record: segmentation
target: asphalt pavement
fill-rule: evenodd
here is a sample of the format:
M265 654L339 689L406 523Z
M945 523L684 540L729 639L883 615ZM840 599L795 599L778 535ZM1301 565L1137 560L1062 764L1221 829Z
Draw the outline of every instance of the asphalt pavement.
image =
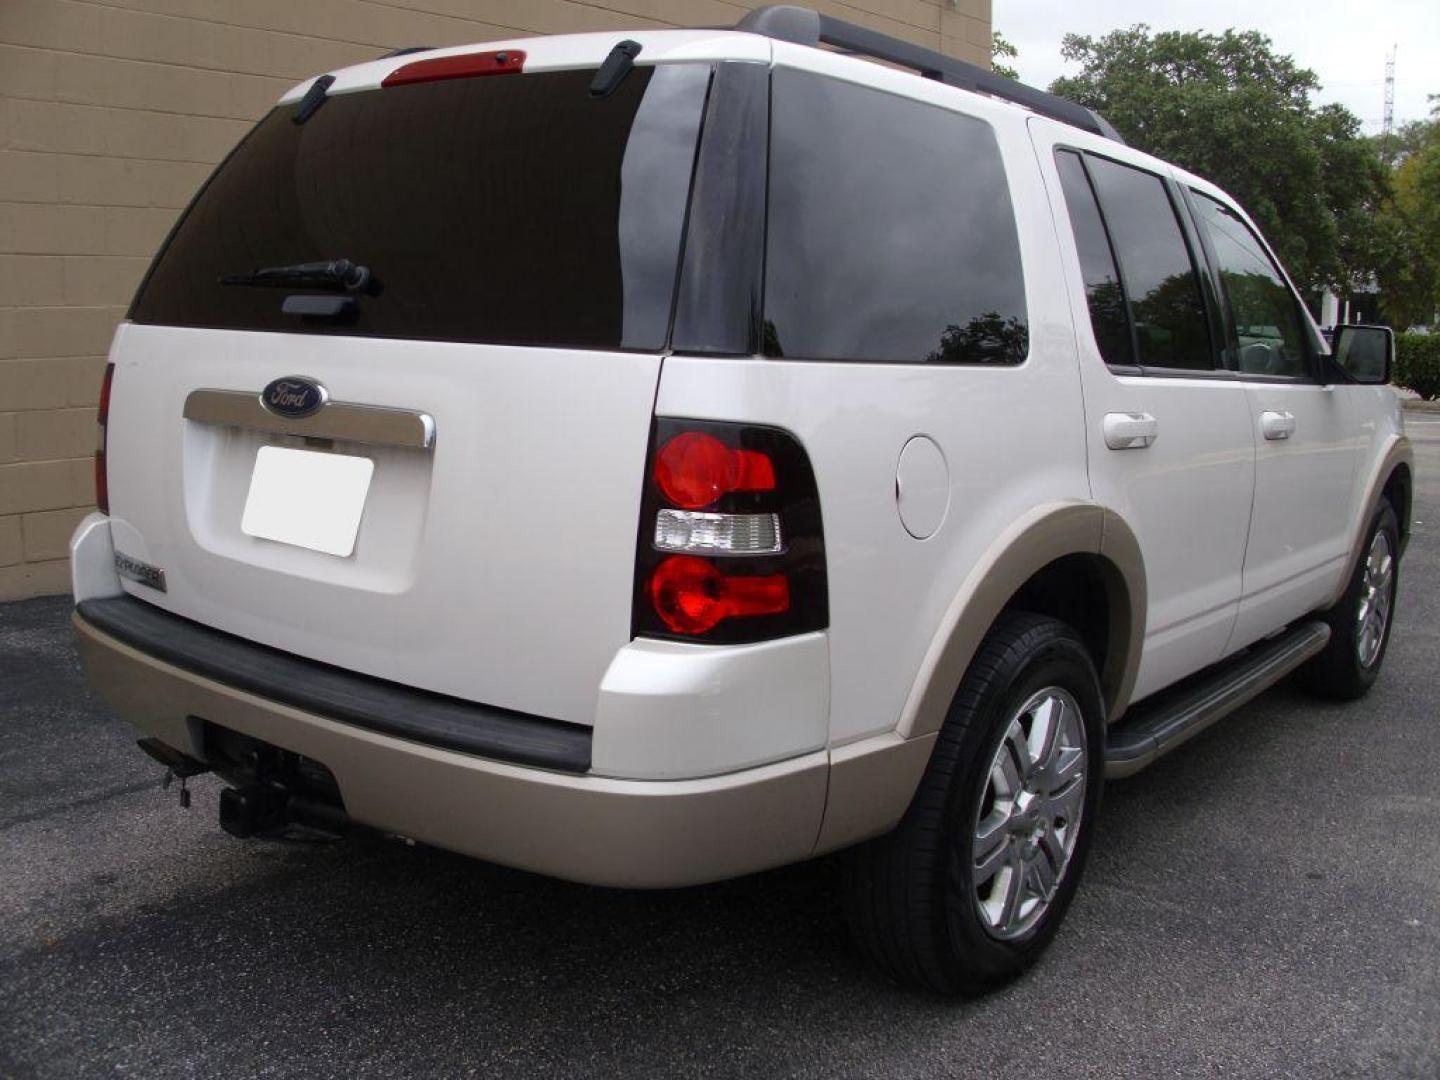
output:
M1408 417L1419 458L1414 539L1402 570L1398 618L1384 674L1364 702L1335 707L1280 686L1134 779L1109 785L1086 881L1053 948L1026 978L987 999L955 1003L900 989L873 974L851 949L831 896L835 865L822 861L716 886L665 893L618 892L575 886L375 838L314 847L233 841L216 827L217 781L201 777L186 812L120 724L83 689L62 597L0 607L0 1077L788 1076L1229 1077L1440 1077L1440 413Z

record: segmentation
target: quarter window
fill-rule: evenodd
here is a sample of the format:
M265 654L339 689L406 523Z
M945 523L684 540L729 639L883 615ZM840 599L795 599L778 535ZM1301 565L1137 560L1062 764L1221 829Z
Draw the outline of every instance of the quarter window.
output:
M1213 370L1215 357L1199 279L1172 201L1160 176L1088 154L1085 158L1118 259L1128 299L1140 364L1145 367L1190 370Z
M774 74L763 346L767 355L811 359L1016 365L1028 355L1028 324L1018 235L1008 185L995 135L986 122L941 108L813 74L779 68Z
M1225 299L1237 334L1239 371L1250 375L1303 376L1308 373L1306 337L1295 296L1256 236L1234 210L1196 191L1198 216L1216 258Z

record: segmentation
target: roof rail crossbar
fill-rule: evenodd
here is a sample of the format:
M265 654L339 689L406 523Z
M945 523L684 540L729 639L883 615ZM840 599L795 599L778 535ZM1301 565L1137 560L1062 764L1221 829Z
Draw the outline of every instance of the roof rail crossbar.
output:
M734 29L808 46L829 45L845 53L876 59L914 70L921 75L950 85L1014 102L1037 113L1123 144L1124 140L1113 126L1095 111L945 54L795 5L773 5L755 9L743 17Z

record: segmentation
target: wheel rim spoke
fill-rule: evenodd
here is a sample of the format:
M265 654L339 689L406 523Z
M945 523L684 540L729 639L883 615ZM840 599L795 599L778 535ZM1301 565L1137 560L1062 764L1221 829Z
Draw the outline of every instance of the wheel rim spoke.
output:
M1078 779L1049 798L1046 807L1046 816L1052 826L1066 828L1079 819L1083 810L1085 790L1083 782ZM1057 821L1064 821L1063 825L1057 825Z
M974 882L979 886L989 882L1004 865L1009 856L1010 834L1007 829L1009 814L993 814L981 824L977 832L974 848Z
M1002 748L1015 781L1015 787L1017 791L1030 774L1033 765L1028 739L1018 717L1010 725Z
M996 921L997 928L1004 930L1013 927L1017 919L1024 891L1024 868L1020 860L1012 855L1006 867L1007 873L1004 883L1004 888Z
M1078 747L1063 747L1057 755L1057 760L1052 773L1055 782L1054 790L1058 790L1082 774L1085 761L1084 751Z
M1031 726L1028 741L1028 746L1033 766L1047 767L1059 743L1059 734L1063 718L1064 704L1059 698L1048 697L1032 710Z
M1029 872L1030 892L1037 900L1048 902L1052 897L1060 875L1064 867L1063 851L1053 860L1042 842L1038 855L1027 862Z
M1023 775L1017 764L1017 757L1024 758L1023 752L1018 755L1009 751L1010 741L1008 739L1006 745L1002 745L1001 751L992 767L992 783L996 785L997 796L1012 797L1021 790L1023 783Z

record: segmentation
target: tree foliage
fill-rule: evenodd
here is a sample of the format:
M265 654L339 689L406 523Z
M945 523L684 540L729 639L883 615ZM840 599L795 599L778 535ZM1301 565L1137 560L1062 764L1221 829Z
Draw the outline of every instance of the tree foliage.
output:
M1018 49L998 31L992 31L991 66L993 71L1008 78L1019 79L1018 71L1005 61L1018 58Z
M1339 105L1316 106L1310 98L1320 88L1315 74L1274 51L1268 38L1255 31L1153 33L1143 24L1100 37L1065 35L1063 57L1082 65L1079 74L1057 80L1050 90L1101 112L1131 144L1216 182L1248 209L1301 288L1354 288L1370 280L1382 255L1373 225L1385 191L1385 169L1373 144L1361 136L1359 120Z
M1377 276L1381 291L1381 307L1386 320L1398 328L1431 324L1440 303L1440 106L1429 119L1404 125L1390 140L1376 139L1377 149L1394 163L1389 194L1376 221L1377 241L1386 257L1380 260Z

